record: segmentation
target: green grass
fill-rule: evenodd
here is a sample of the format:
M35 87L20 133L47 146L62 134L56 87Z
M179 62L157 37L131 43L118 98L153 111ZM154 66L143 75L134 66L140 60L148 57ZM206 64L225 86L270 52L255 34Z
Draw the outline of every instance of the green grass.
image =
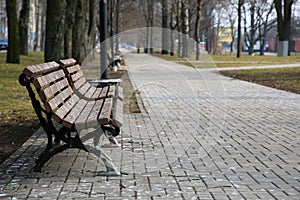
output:
M43 63L44 57L42 52L30 52L28 56L21 56L21 64L6 64L6 54L1 52L0 57L0 124L14 123L18 123L20 121L24 121L31 120L36 117L32 108L30 100L28 96L26 88L20 85L18 81L18 78L22 71L25 66L34 64Z
M283 68L265 69L261 69L241 70L221 71L220 73L227 76L247 81L252 82L270 87L275 88L300 94L300 67L297 67L293 68Z
M235 54L229 55L231 54L223 55L206 55L202 54L200 57L200 60L196 61L195 56L192 56L187 58L183 58L176 55L175 56L156 54L153 55L162 58L166 60L175 62L189 66L199 68L206 68L219 67L217 68L226 67L232 67L255 66L270 65L289 64L296 63L300 62L300 55L291 54L293 55L288 57L266 56L260 56L258 55L250 56L244 53L243 53L241 57L237 58Z

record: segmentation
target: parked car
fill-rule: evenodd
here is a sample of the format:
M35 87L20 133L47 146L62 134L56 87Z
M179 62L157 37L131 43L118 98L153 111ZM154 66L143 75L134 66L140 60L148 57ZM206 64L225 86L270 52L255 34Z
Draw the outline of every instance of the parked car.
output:
M0 50L7 50L8 48L8 39L6 38L1 38L0 41Z

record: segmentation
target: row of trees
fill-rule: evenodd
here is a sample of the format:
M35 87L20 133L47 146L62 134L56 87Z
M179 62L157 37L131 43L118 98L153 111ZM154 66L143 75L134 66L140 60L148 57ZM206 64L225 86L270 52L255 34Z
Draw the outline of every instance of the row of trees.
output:
M153 53L153 35L151 27L160 27L172 30L173 32L162 31L162 53L174 55L176 53L184 57L189 56L188 36L194 39L197 44L196 49L197 58L199 58L199 45L201 41L205 41L206 49L209 53L219 53L218 40L219 30L226 25L231 31L232 40L230 48L232 52L236 34L238 35L237 56L240 57L241 38L244 37L248 49L251 55L255 42L260 41L262 55L266 36L269 30L277 23L279 41L286 41L290 40L292 7L296 0L225 0L146 0L134 1L106 0L108 4L107 21L108 32L110 36L123 31L139 27L149 27L145 34L145 52ZM36 35L34 49L40 48L45 51L45 61L54 60L67 57L75 57L80 63L96 44L97 28L99 29L99 0L34 0L36 7L36 26L35 31ZM28 55L28 29L30 5L30 0L6 0L6 5L8 21L8 34L9 44L7 56L7 62L19 63L19 54ZM174 30L182 35L176 37L178 41L174 44ZM21 9L16 8L20 1ZM19 9L21 14L16 14ZM116 51L118 51L118 45L116 45ZM242 26L244 35L242 36Z
M44 0L36 0L37 7L35 49L37 48L39 38L42 38L40 43L45 52L45 62L68 57L73 57L81 63L85 57L91 50L95 46L97 18L96 12L97 4L96 0ZM30 5L30 0L22 0L22 9L20 10L19 19L17 17L17 0L6 0L6 6L8 22L8 39L9 43L7 55L7 63L20 63L20 54L28 55L28 33ZM44 13L47 15L40 15Z
M256 0L167 0L142 0L140 1L128 1L121 6L129 7L126 13L122 13L123 19L131 19L123 24L130 29L138 26L153 27L153 26L166 28L183 34L182 37L177 37L178 41L177 49L175 49L173 35L163 31L162 42L162 53L169 53L174 56L174 52L182 56L188 56L189 53L187 48L185 34L194 39L199 44L202 40L206 45L206 50L210 53L219 53L219 33L222 28L230 28L231 32L231 36L230 51L233 52L233 45L236 40L236 35L238 35L238 49L237 56L240 56L241 48L244 44L249 51L249 55L253 53L255 44L259 41L261 49L260 52L263 56L265 44L269 31L278 27L278 35L279 43L290 39L291 28L292 6L296 0L264 0L260 1ZM153 46L151 32L146 31L146 40L144 46ZM145 52L151 52L151 49L145 48ZM199 45L196 46L199 53ZM132 18L133 15L138 17Z

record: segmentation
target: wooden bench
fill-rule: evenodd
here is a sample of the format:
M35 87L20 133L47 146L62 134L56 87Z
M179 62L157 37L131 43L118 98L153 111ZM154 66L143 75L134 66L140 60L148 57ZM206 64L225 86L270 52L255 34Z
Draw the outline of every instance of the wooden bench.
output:
M44 64L29 66L25 68L19 78L20 84L26 87L31 99L32 105L39 120L48 137L48 142L44 151L37 160L33 171L40 172L45 163L54 155L70 148L76 148L93 153L99 156L105 165L106 171L98 175L119 175L119 173L110 159L99 147L99 139L103 133L115 136L120 133L120 129L123 123L122 117L123 113L123 103L116 93L121 87L119 86L99 88L93 88L94 93L90 92L80 93L85 89L77 88L76 81L73 84L69 79L70 75L64 67L55 62L44 63ZM80 130L93 127L96 130L80 138ZM83 143L91 138L95 147ZM62 126L59 128L53 124L52 119ZM63 141L63 145L53 145L53 135L54 137L54 142L58 144ZM34 85L36 92L32 89L31 85ZM36 93L40 97L36 99ZM91 89L86 91L93 91Z
M110 63L109 65L110 67L113 63L116 67L117 65L117 69L120 69L121 67L122 58L121 57L116 55L113 57L112 58L112 54L111 51L108 51L107 54L108 59Z

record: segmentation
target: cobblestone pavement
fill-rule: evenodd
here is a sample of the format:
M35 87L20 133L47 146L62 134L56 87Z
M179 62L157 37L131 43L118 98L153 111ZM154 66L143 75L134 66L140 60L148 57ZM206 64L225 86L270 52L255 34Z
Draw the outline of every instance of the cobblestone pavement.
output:
M31 173L35 158L42 151L46 141L46 137L42 130L38 131L0 167L0 199L106 199L299 199L300 193L299 141L300 95L293 94L221 76L206 69L198 70L169 62L143 54L127 54L126 58L129 74L137 93L141 113L124 115L124 123L121 137L117 138L121 144L121 148L103 148L122 173L120 177L96 177L96 171L104 170L104 166L95 155L77 150L70 150L57 155L48 162L41 173ZM107 142L103 139L102 144Z

